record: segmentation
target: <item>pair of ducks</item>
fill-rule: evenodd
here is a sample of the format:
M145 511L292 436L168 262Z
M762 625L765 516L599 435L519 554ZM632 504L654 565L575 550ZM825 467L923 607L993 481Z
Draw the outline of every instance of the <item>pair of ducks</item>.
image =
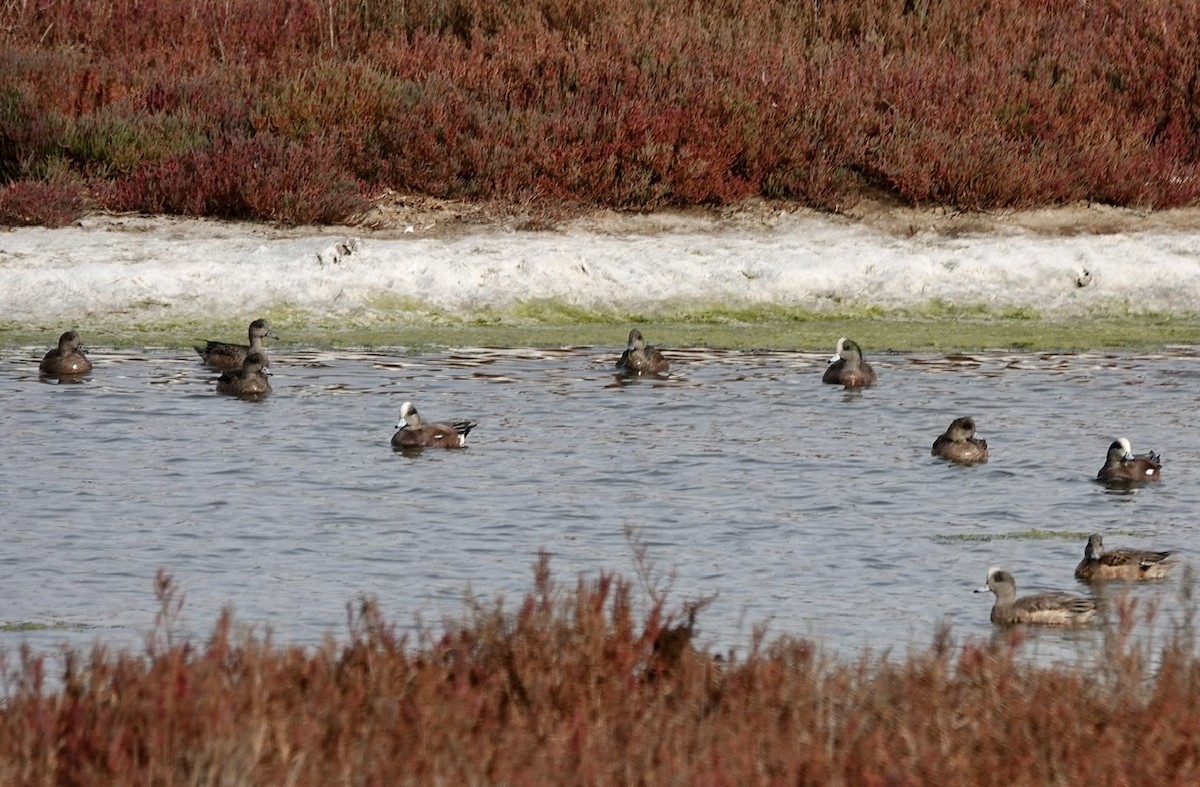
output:
M863 360L861 348L853 340L843 337L838 342L835 351L822 378L822 382L853 388L868 387L875 384L877 377L872 367ZM658 349L648 344L638 329L631 329L628 338L627 347L616 363L616 368L620 373L631 376L668 374L669 363Z
M195 349L207 366L223 371L215 386L218 393L245 398L258 398L272 392L268 377L269 360L263 342L264 338L279 339L264 318L252 321L248 328L248 345L209 340L204 346L196 345Z
M997 567L988 570L986 584L974 592L991 592L996 596L990 617L992 623L999 625L1031 624L1053 626L1086 626L1096 621L1103 610L1101 599L1059 591L1049 592L1017 598L1015 579L1011 573ZM1145 581L1165 578L1177 561L1170 559L1172 552L1129 549L1104 550L1101 534L1094 534L1089 537L1082 560L1073 572L1077 580L1087 583L1110 581Z
M1129 439L1122 437L1112 443L1107 452L1105 463L1097 473L1097 479L1110 484L1130 484L1161 481L1161 456L1154 451L1134 456ZM988 448L986 440L975 436L976 427L973 418L961 417L955 419L943 434L934 441L931 450L932 455L961 464L972 464L986 462L988 458Z

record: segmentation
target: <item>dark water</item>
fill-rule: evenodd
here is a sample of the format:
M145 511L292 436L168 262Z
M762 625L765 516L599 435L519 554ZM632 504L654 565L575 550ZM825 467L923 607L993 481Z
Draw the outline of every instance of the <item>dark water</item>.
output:
M1200 360L1190 347L1165 355L1010 355L875 357L879 386L857 394L819 383L827 353L672 352L672 378L619 386L609 372L617 351L607 347L543 351L465 349L427 355L320 353L277 349L272 353L275 393L259 403L215 395L213 375L187 354L91 353L96 371L82 385L39 382L35 350L9 351L0 363L0 507L5 541L1 648L103 642L139 646L155 619L152 579L160 566L176 577L186 595L182 628L205 636L223 606L278 641L310 643L345 632L346 604L363 594L377 597L386 615L402 627L462 616L464 593L516 602L530 588L536 553L546 549L563 584L607 570L638 578L628 530L647 548L656 587L670 587L673 604L717 594L699 620L701 643L744 651L754 627L812 638L843 654L924 647L942 621L960 638L989 636L990 594L972 594L993 563L1014 571L1021 592L1050 589L1090 592L1071 578L1089 532L1105 532L1107 545L1179 549L1187 560L1200 546L1200 435L1193 424ZM388 445L400 404L413 399L427 419L477 419L468 450L397 454ZM1164 456L1164 482L1132 494L1114 494L1093 481L1109 443L1120 435ZM984 467L955 467L929 457L929 445L955 416L973 414L993 457ZM1069 657L1094 645L1096 634L1049 632L1034 642L1044 655ZM1140 603L1160 605L1160 624L1179 614L1179 580L1133 589Z

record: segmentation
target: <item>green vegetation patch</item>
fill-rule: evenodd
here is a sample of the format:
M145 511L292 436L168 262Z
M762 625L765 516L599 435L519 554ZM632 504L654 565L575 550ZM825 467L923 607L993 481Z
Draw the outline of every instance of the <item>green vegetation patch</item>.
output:
M1031 528L1026 530L1009 533L940 534L933 537L935 541L943 543L986 542L1004 540L1035 541L1040 540L1062 540L1086 542L1092 532L1072 531L1052 531L1036 528ZM1127 536L1139 536L1144 534L1129 530L1108 530L1105 534Z
M1185 316L1149 315L1092 315L1060 319L1039 319L1023 312L979 317L917 315L870 309L829 314L779 307L733 309L714 307L681 308L664 315L587 310L547 301L528 302L504 311L480 309L466 314L453 314L402 298L392 298L358 311L314 315L292 304L281 304L244 317L245 323L228 319L156 317L105 316L77 325L87 347L186 349L203 340L245 341L245 324L255 317L266 317L280 338L272 345L320 348L418 348L448 346L538 347L623 345L629 328L637 325L653 345L668 348L772 349L786 351L829 351L841 335L856 339L868 357L885 353L1009 351L1156 351L1172 345L1200 345L1200 322ZM52 347L62 329L62 325L0 323L0 347Z
M0 632L14 633L40 631L81 631L96 628L93 626L80 623L68 623L61 621L18 621L0 623Z

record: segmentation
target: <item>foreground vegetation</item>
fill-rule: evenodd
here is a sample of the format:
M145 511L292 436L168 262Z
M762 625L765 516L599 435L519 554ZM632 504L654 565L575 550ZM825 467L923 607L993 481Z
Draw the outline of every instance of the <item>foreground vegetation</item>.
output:
M397 636L370 601L352 610L349 641L313 649L273 645L269 639L236 633L229 615L222 616L208 643L175 642L171 629L183 601L169 576L159 575L160 623L144 654L67 651L61 676L46 676L47 659L27 652L8 670L7 700L0 709L0 780L7 784L723 784L1066 784L1195 783L1200 776L1199 659L1184 631L1151 658L1128 637L1136 609L1127 607L1107 636L1107 651L1091 670L1033 667L1016 657L1019 634L995 644L957 644L943 631L928 650L898 659L863 657L853 664L827 657L810 643L791 639L753 643L745 657L721 659L694 647L693 628L707 601L694 602L672 617L662 598L639 620L630 584L608 576L565 590L553 584L545 556L537 567L534 588L516 610L478 606L462 628L414 643Z
M284 223L334 223L354 219L381 190L518 205L594 205L637 210L736 203L754 195L838 211L871 188L908 202L970 209L1060 204L1084 200L1151 208L1195 204L1200 190L1200 4L1157 0L1096 0L1047 4L1030 0L896 0L892 2L747 0L721 2L610 0L169 0L147 4L133 0L13 0L0 7L0 224L63 224L89 209L264 219Z

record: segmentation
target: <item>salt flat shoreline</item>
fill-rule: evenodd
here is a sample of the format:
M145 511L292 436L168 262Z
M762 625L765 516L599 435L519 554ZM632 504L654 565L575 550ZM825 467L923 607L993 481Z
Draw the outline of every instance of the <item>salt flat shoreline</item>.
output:
M953 332L961 348L1143 348L1200 342L1195 319L1200 298L1200 211L1193 209L1147 213L1089 205L992 215L915 209L865 201L844 217L754 202L736 209L639 215L596 212L548 222L425 200L378 205L359 225L281 228L248 223L166 217L94 215L66 228L17 227L0 235L0 345L38 344L67 326L85 331L98 346L186 346L200 334L237 337L249 320L263 315L301 346L412 346L427 344L608 344L621 325L646 324L666 343L681 346L802 348L826 345L830 333L855 333L884 349L954 348L938 336Z

